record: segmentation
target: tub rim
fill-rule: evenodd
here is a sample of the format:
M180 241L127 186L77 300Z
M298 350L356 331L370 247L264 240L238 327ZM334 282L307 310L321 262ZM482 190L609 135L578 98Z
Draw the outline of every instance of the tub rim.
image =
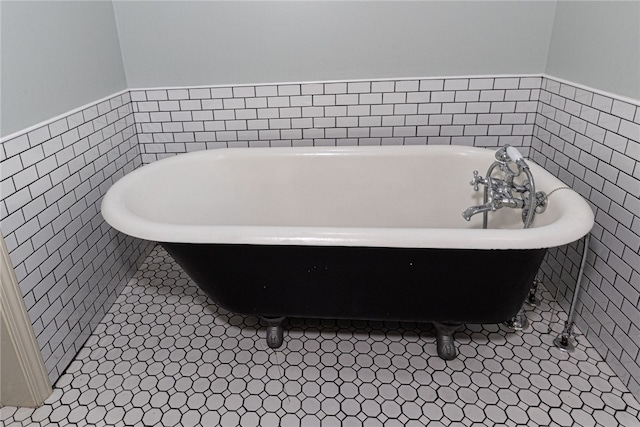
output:
M287 147L235 148L208 150L182 154L145 165L122 177L109 189L102 202L101 212L106 222L116 229L131 236L147 240L171 243L187 243L283 245L349 246L464 249L538 249L560 246L577 240L589 233L594 223L594 215L588 203L574 190L559 191L550 196L550 203L557 203L563 214L551 224L527 229L406 228L372 227L342 227L238 225L195 225L173 224L145 219L129 210L125 204L124 197L130 184L156 169L197 157L208 156L223 158L228 156L277 155L282 153L298 155L343 155L356 153L365 154L403 154L420 153L424 151L454 151L461 155L483 155L496 149L461 146L426 146L313 147ZM558 188L566 185L532 160L528 160L535 177L543 170Z

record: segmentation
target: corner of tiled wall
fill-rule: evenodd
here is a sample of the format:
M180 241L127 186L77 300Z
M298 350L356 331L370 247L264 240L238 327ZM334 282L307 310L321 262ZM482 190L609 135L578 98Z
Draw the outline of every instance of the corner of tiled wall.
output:
M596 222L592 232L577 320L578 326L623 381L636 396L640 395L640 167L640 108L637 102L610 96L545 77L543 81L532 144L532 157L587 199L594 211ZM562 306L568 310L574 290L582 252L582 243L578 243L550 250L543 268L546 283L557 295Z
M0 210L1 230L6 242L25 302L51 381L55 382L77 353L136 269L136 262L147 254L152 245L117 232L105 223L100 213L101 199L114 181L142 164L136 137L130 95L124 92L25 133L4 140L0 146Z

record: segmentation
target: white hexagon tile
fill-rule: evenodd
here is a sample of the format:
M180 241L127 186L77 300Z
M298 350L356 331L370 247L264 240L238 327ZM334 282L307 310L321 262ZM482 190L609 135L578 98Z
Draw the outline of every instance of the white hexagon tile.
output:
M293 320L286 322L284 346L277 350L268 348L264 339L265 327L258 318L235 315L214 305L159 245L150 255L55 386L54 392L45 405L35 410L4 407L0 419L5 426L86 425L130 426L386 426L485 426L490 425L639 426L640 405L583 336L576 351L566 355L550 345L557 333L548 333L550 322L557 327L562 324L546 291L541 305L527 314L533 326L523 333L513 333L498 325L469 325L455 335L460 355L448 363L437 357L434 332L429 325L384 322Z

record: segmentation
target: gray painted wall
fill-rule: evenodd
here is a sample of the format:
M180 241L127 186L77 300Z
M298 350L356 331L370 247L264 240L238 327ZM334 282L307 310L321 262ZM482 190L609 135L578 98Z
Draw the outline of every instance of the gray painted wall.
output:
M640 2L634 1L571 2L567 1L558 1L546 70L547 74L631 98L640 99Z
M111 1L69 2L24 2L2 1L0 5L1 68L0 134L4 136L51 118L127 88L112 5Z
M114 6L128 83L131 88L170 86L253 83L360 78L445 76L501 73L544 73L551 34L555 2L226 2L171 2L115 2Z
M1 21L1 76L0 135L6 135L124 89L128 87L181 86L363 78L447 76L483 74L543 73L640 100L640 2L484 2L144 2L140 1L36 2L1 1L0 5Z

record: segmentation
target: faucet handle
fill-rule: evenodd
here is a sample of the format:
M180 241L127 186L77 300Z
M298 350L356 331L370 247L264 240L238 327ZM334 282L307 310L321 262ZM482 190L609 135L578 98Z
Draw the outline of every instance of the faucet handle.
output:
M478 175L479 174L478 170L474 170L473 173L473 178L471 182L470 181L470 185L472 185L474 189L474 191L478 191L479 189L479 183L484 183L485 181L483 177Z

